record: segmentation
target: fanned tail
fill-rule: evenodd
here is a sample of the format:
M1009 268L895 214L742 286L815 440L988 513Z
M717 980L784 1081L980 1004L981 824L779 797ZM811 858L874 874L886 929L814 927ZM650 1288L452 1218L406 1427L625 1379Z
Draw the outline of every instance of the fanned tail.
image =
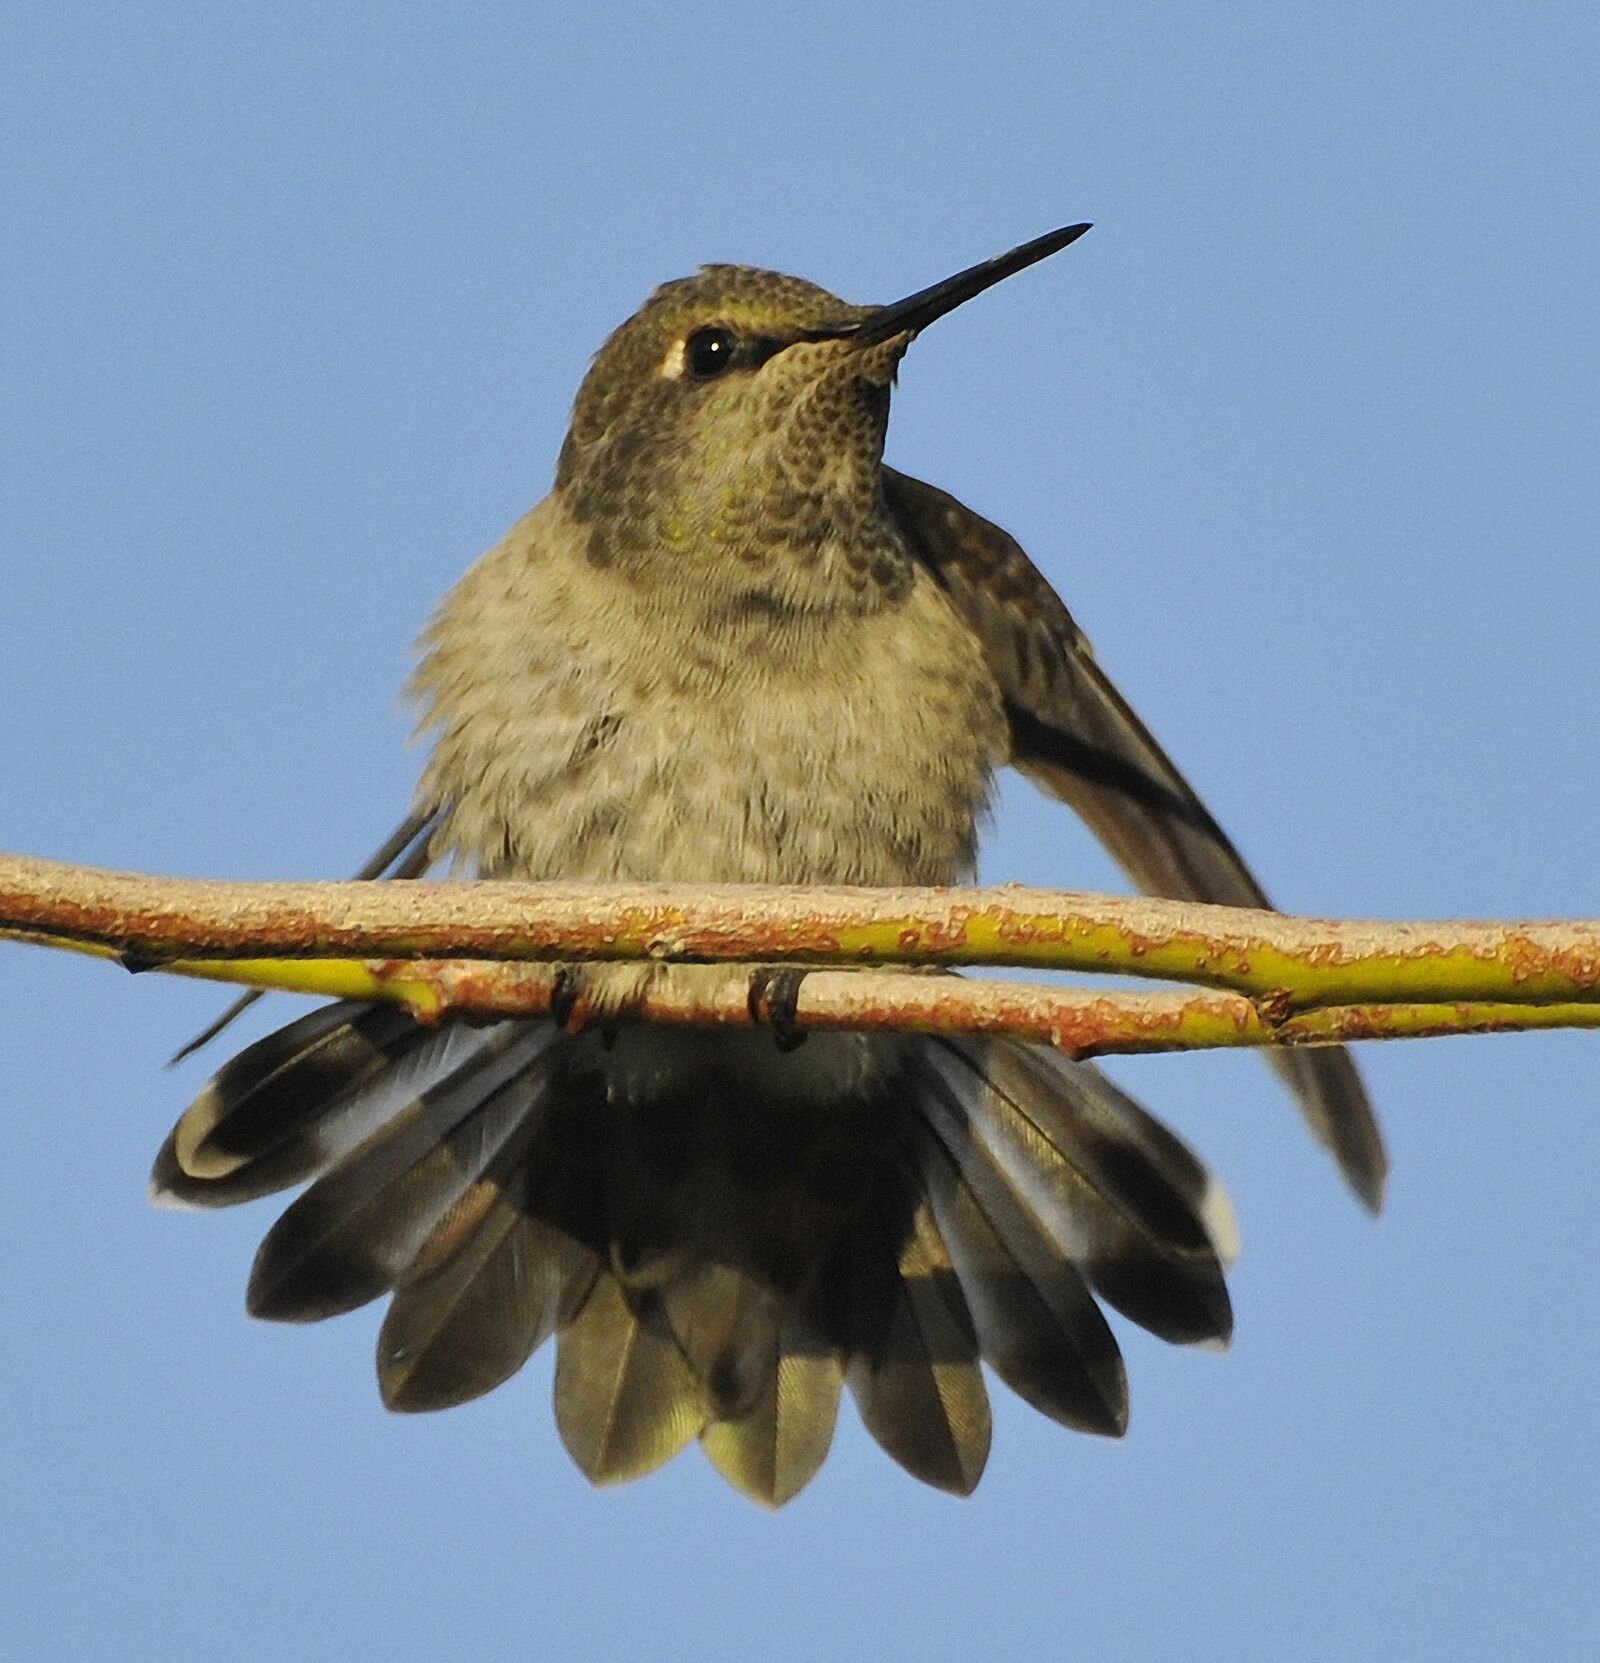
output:
M1072 1428L1119 1436L1129 1410L1122 1357L1095 1295L1171 1341L1225 1343L1232 1324L1222 1267L1235 1248L1231 1214L1217 1184L1181 1143L1091 1067L1015 1042L817 1034L792 1058L759 1034L560 1032L548 1021L428 1030L388 1006L330 1005L244 1051L209 1083L160 1151L153 1183L161 1196L198 1205L228 1204L311 1179L263 1241L250 1282L251 1311L281 1320L316 1320L393 1293L377 1346L380 1390L393 1409L440 1409L490 1391L555 1336L555 1420L573 1460L597 1484L644 1475L696 1439L728 1482L771 1507L795 1496L825 1460L846 1383L873 1438L918 1479L963 1495L980 1479L992 1434L983 1364L1040 1411Z

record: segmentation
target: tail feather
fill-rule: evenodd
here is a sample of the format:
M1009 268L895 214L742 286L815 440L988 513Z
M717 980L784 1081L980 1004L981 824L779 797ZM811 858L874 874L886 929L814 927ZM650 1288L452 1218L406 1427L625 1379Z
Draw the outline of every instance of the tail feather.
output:
M931 1072L921 1099L923 1124L916 1149L931 1203L973 1317L983 1358L1027 1402L1063 1425L1118 1437L1126 1430L1128 1408L1127 1378L1116 1340L1081 1274L1050 1238L1035 1215L964 1120L944 1081Z
M666 1282L659 1290L663 1319L707 1396L713 1414L718 1420L735 1421L748 1413L767 1390L769 1373L776 1365L783 1309L778 1295L742 1269L709 1262L690 1268Z
M461 1066L422 1093L310 1187L279 1219L262 1243L252 1270L247 1298L250 1314L280 1320L316 1320L358 1307L393 1287L439 1222L513 1135L530 1122L539 1107L552 1034L548 1026L497 1028Z
M595 1484L615 1483L646 1475L673 1457L705 1428L710 1412L704 1391L661 1315L658 1301L648 1293L630 1298L614 1274L601 1269L576 1316L559 1336L554 1391L555 1416L561 1439L578 1467Z
M599 1273L608 1234L595 1150L604 1106L584 1082L574 1082L551 1053L551 1082L521 1124L433 1231L400 1281L377 1342L379 1387L389 1408L408 1411L444 1408L483 1394L513 1374L550 1335L563 1329L584 1305Z
M802 1316L792 1314L772 1336L774 1351L762 1372L763 1388L755 1402L739 1418L715 1420L701 1433L701 1444L716 1470L736 1489L769 1507L778 1507L796 1495L817 1474L831 1447L844 1380L840 1355Z
M338 1159L385 1119L420 1072L444 1066L475 1042L471 1031L454 1024L435 1030L421 1028L400 1006L340 1003L317 1009L247 1048L218 1071L179 1121L158 1154L151 1177L152 1198L167 1204L208 1207L236 1204L297 1185Z
M379 1334L378 1380L386 1406L399 1411L440 1410L481 1396L508 1379L583 1304L600 1268L594 1251L542 1217L519 1139L441 1221L398 1287Z
M987 1461L993 1425L979 1363L976 1332L947 1248L926 1195L896 1167L886 1166L879 1174L879 1193L845 1244L843 1328L851 1340L847 1380L865 1426L886 1453L917 1478L954 1494L970 1494Z
M1197 1164L1186 1152L1176 1165L1169 1158L1176 1139L1149 1137L1150 1120L1094 1069L1015 1045L934 1040L924 1053L961 1098L973 1104L974 1127L1060 1246L1105 1299L1129 1318L1172 1343L1227 1342L1233 1320L1220 1257L1207 1216L1223 1217L1218 1204L1196 1191Z

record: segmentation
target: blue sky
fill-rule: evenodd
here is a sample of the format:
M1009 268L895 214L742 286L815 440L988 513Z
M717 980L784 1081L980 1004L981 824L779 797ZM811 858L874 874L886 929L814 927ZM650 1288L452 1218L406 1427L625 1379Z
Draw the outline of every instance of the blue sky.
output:
M1596 224L1598 21L1592 6L997 6L640 7L309 5L20 7L0 21L0 554L7 618L0 658L0 848L196 876L341 875L404 811L417 763L395 695L433 600L544 489L587 356L656 282L716 258L774 265L863 300L890 299L1058 223L1094 219L1090 237L936 326L905 363L888 454L1008 525L1053 577L1118 680L1288 907L1378 917L1597 915ZM216 992L20 948L0 948L2 1102L0 1630L18 1658L830 1657L1588 1656L1600 1633L1600 1346L1595 1035L1395 1045L1364 1058L1395 1156L1389 1211L1375 1224L1345 1195L1253 1058L1166 1058L1117 1070L1226 1174L1244 1227L1231 1355L1182 1353L1128 1332L1134 1421L1120 1446L1067 1435L997 1393L996 1452L978 1495L962 1504L914 1486L846 1419L813 1489L774 1518L733 1497L693 1452L641 1486L591 1493L563 1456L548 1414L549 1354L488 1401L435 1418L386 1417L370 1377L374 1311L302 1331L248 1322L241 1291L267 1209L203 1218L147 1209L148 1159L205 1072L160 1064L217 1006ZM1002 795L984 875L1096 888L1115 875L1068 815L1019 784Z

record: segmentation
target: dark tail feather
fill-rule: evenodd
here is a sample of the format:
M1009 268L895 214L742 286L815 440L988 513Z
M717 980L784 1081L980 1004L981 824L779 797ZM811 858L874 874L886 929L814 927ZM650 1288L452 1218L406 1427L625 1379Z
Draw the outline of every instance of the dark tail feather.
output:
M671 1278L659 1288L662 1317L705 1392L713 1415L720 1420L737 1420L749 1412L764 1393L777 1356L778 1336L785 1313L780 1295L740 1267L703 1262Z
M510 1139L486 1171L438 1225L397 1288L378 1339L378 1383L387 1407L404 1412L450 1407L486 1393L510 1377L583 1304L600 1267L593 1249L552 1222L528 1135Z
M1235 1231L1224 1193L1182 1144L1095 1070L1035 1047L938 1039L928 1042L922 1056L966 1106L972 1127L1063 1251L1102 1296L1129 1318L1173 1343L1227 1342L1233 1321L1221 1261L1234 1250Z
M981 1361L1041 1411L1070 1426L1116 1435L1126 1424L1127 1390L1117 1345L1089 1289L1171 1340L1226 1339L1231 1318L1221 1270L1234 1236L1225 1196L1187 1148L1090 1067L1007 1042L816 1035L796 1062L744 1035L562 1035L549 1022L426 1030L390 1007L342 1005L312 1013L227 1064L179 1123L156 1165L161 1193L206 1204L245 1199L311 1176L316 1179L267 1234L251 1279L250 1308L275 1318L316 1319L395 1290L377 1347L380 1390L394 1409L442 1408L491 1390L556 1334L555 1415L565 1446L595 1483L642 1476L696 1438L732 1485L773 1507L796 1495L825 1459L846 1382L874 1439L915 1477L960 1494L973 1489L987 1460L991 1427Z
M841 1247L835 1266L836 1285L844 1303L839 1322L850 1343L847 1381L865 1426L882 1448L912 1475L938 1488L965 1496L977 1485L988 1456L992 1423L971 1316L930 1204L916 1180L893 1163L881 1168L876 1194Z
M252 1315L282 1320L318 1320L360 1306L394 1286L444 1216L483 1175L507 1143L535 1126L549 1070L546 1056L555 1033L547 1026L501 1027L479 1037L478 1048L442 1080L433 1083L315 1182L280 1218L263 1241L251 1273L247 1302Z
M930 1071L920 1100L923 1123L916 1148L931 1202L975 1323L982 1358L1025 1400L1060 1423L1081 1430L1119 1437L1126 1429L1128 1406L1126 1375L1116 1340L1082 1277L972 1132L945 1082Z
M299 1184L349 1151L391 1111L408 1082L471 1046L473 1035L462 1026L423 1029L399 1006L338 1003L318 1009L255 1043L230 1061L212 1078L177 1124L157 1156L151 1179L152 1198L160 1203L206 1207L235 1204Z

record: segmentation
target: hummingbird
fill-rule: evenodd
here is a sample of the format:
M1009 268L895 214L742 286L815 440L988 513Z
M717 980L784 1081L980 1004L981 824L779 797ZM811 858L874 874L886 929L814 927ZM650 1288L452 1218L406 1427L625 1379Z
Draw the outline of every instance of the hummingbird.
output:
M554 1337L554 1416L567 1451L596 1484L641 1477L696 1441L727 1481L769 1507L795 1496L825 1461L846 1388L876 1442L916 1479L964 1495L979 1482L992 1436L985 1370L1061 1425L1119 1437L1129 1416L1125 1368L1102 1304L1171 1342L1226 1344L1233 1324L1225 1273L1238 1243L1226 1192L1187 1146L1090 1064L1008 1039L799 1031L790 980L764 1028L671 1031L628 1019L649 977L726 976L726 966L573 966L551 1017L426 1027L393 1004L333 1002L257 1042L220 1068L166 1139L151 1177L157 1200L205 1208L307 1185L265 1236L250 1277L247 1308L265 1319L316 1321L389 1296L376 1347L380 1393L392 1410L440 1409L489 1392ZM601 347L579 390L551 490L448 594L422 637L410 690L432 743L412 811L362 876L908 885L969 882L996 770L1009 764L1080 815L1144 892L1256 908L1269 903L1233 845L1106 676L1066 607L1013 537L951 496L883 463L891 389L907 346L941 316L1088 231L1075 223L885 306L853 305L795 276L723 263L661 286ZM1270 1054L1314 1134L1370 1209L1380 1207L1387 1163L1371 1106L1347 1053L1331 1048Z

